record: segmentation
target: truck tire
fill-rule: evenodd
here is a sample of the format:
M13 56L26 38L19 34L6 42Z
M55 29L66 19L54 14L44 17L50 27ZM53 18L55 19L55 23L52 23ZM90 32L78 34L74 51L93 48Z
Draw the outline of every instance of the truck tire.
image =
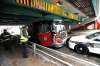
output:
M84 54L84 55L88 53L89 51L86 45L82 44L77 44L74 48L75 51L80 54Z

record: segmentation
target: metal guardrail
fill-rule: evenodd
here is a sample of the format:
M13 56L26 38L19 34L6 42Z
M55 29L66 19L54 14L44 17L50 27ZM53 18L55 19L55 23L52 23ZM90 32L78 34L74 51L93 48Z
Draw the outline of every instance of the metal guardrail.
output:
M70 55L57 51L53 49L48 48L37 44L35 43L32 44L34 45L30 47L33 48L34 54L35 56L36 53L40 53L44 55L46 56L44 57L49 57L61 63L66 66L99 66L99 65L89 62L85 60L80 59Z
M35 49L38 51L50 57L51 58L52 58L61 63L64 65L69 66L75 66L71 64L58 58L54 56L43 51L38 49Z

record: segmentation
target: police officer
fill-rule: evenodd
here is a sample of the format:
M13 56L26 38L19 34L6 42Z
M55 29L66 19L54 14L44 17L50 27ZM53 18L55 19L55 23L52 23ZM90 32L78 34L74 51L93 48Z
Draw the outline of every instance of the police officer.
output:
M24 58L27 58L28 57L27 53L28 53L27 49L28 37L29 39L27 28L28 30L28 26L25 25L21 27L23 28L20 29L21 38L20 36L20 42L21 46L20 44L22 52Z
M1 33L1 37L3 37L11 34L5 29L4 28L2 35Z
M7 50L11 49L10 44L11 44L10 40L11 34L5 29L4 29L2 34L0 35L1 41L5 49L6 50Z

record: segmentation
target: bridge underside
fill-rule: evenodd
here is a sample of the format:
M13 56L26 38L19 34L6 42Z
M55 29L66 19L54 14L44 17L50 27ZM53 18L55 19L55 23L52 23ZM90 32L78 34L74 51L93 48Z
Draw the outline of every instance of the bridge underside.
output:
M3 3L1 4L0 5L0 25L2 25L7 24L5 25L10 24L29 24L33 22L37 22L43 20L49 20L58 19L62 19L70 23L71 23L76 20L67 19L67 17L59 16L61 15L56 15L52 13L51 13L41 10L34 8L33 9L28 7L24 7L19 5L4 3Z

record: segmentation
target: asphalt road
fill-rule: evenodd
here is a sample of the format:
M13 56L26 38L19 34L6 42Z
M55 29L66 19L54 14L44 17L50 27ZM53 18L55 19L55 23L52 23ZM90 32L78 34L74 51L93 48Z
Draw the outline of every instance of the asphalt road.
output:
M65 46L64 47L57 49L56 50L70 55L80 59L87 60L85 61L91 62L95 64L96 64L100 65L100 55L91 53L87 54L89 55L84 55L76 53L75 51Z
M28 58L23 58L21 53L19 49L16 49L12 51L7 51L0 49L0 66L58 66L50 62L47 62L43 59L37 55L35 56L33 56L32 52L29 52L28 54Z

